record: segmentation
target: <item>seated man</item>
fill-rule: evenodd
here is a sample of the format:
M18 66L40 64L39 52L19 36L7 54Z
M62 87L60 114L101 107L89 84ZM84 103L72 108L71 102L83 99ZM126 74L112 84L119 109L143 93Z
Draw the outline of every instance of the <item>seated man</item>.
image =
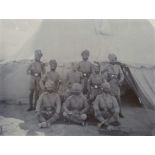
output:
M106 82L101 85L101 87L103 92L101 93L103 94L98 95L96 98L96 99L93 104L95 115L96 119L100 122L98 125L99 128L103 127L101 126L108 127L109 125L113 125L116 126L120 125L119 120L119 116L120 108L117 101L115 97L110 94L110 84Z
M67 119L73 122L78 124L85 125L85 122L87 118L87 112L89 108L89 105L88 105L86 97L82 94L82 86L78 83L76 83L72 85L72 91L71 89L72 95L67 98L63 105L63 116Z
M61 108L61 103L60 98L58 94L54 92L55 88L55 85L53 81L48 81L50 80L46 81L45 86L46 89L44 93L42 93L38 100L36 108L37 116L40 123L39 126L41 128L45 128L47 127L56 121L59 117L60 112Z

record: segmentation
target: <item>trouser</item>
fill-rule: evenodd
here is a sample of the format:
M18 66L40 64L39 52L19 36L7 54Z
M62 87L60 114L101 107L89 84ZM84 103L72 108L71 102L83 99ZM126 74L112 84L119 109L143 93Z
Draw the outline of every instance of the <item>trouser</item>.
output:
M83 79L81 81L82 86L83 90L83 94L86 95L88 94L88 77L83 77Z
M92 104L93 102L96 98L97 95L101 94L101 89L99 88L95 88L91 87L89 96L89 100Z
M117 95L118 96L115 96L116 99L119 105L120 110L120 114L122 114L122 110L121 101L121 97Z
M40 85L39 86L39 81L40 79L39 78L37 79L32 78L31 81L30 89L29 100L30 107L33 108L33 107L36 108L37 101L41 92ZM33 102L33 98L34 100L34 105Z
M120 114L122 114L121 102L120 91L120 87L118 83L118 80L113 79L110 81L111 91L112 95L115 96L116 99L119 105L120 109Z
M36 108L37 101L39 97L40 92L38 90L32 89L31 91L30 89L29 101L30 107L32 107ZM34 106L33 103L33 96L34 98Z
M96 119L100 122L104 122L102 121L107 120L108 124L112 123L113 122L118 122L119 120L119 114L117 113L103 112L95 112L95 115Z
M78 124L82 124L85 120L86 122L87 116L86 114L85 114L80 115L82 114L70 114L72 115L68 114L67 115L64 111L63 115L65 118L66 119L72 122ZM84 115L85 118L82 118L82 115Z
M50 125L51 124L55 122L59 119L59 115L57 114L50 113L43 111L45 112L40 112L37 117L38 117L38 120L40 123L44 122L49 121Z

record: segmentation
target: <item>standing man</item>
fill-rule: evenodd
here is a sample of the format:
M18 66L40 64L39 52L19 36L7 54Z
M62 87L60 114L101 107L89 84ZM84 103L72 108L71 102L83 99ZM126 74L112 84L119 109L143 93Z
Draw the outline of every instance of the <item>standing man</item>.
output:
M71 71L67 73L66 80L66 84L67 88L64 94L64 99L66 99L69 95L70 97L72 85L75 83L77 83L81 84L82 78L82 73L77 70L77 64L73 63L72 64L72 70Z
M39 97L40 91L41 91L39 83L40 80L43 75L44 73L45 75L45 65L42 61L41 63L41 59L43 55L41 50L39 48L37 51L36 49L34 53L35 59L35 61L31 64L30 65L27 70L27 74L31 76L30 81L30 87L29 102L29 106L28 111L30 111L35 110L36 106L36 103ZM34 105L33 102L33 96L34 98Z
M82 74L82 80L83 94L86 95L87 95L88 91L88 80L90 76L90 75L92 72L92 64L88 61L89 57L90 54L88 50L84 50L81 54L83 60L79 63L78 68L78 72L79 70Z
M59 88L60 81L60 77L57 71L56 72L57 65L57 61L55 60L50 60L49 63L50 67L50 71L46 73L46 74L40 81L40 86L42 90L45 90L45 85L46 81L50 80L54 82L55 86L55 91L57 92Z
M96 119L99 121L98 127L101 128L102 126L107 127L110 125L120 125L119 120L119 113L120 109L117 101L115 97L111 95L110 90L110 84L106 82L101 85L102 89L102 94L101 94L97 96L95 101L94 102L93 106Z
M74 83L78 83L81 84L82 74L82 73L77 70L77 64L73 63L72 64L72 70L71 71L67 73L66 80L67 87L71 88Z
M67 98L63 105L63 116L70 121L71 121L77 124L84 125L87 118L87 114L89 107L89 105L88 105L86 97L82 94L82 86L78 83L74 83L72 86L72 95Z
M124 118L122 117L124 117L122 113L121 103L120 92L120 88L124 80L124 75L122 70L121 67L117 61L117 58L115 54L109 54L108 57L109 60L109 64L106 69L104 73L103 72L104 78L105 76L108 82L109 82L111 87L111 91L112 95L114 95L116 97L118 104L119 102L120 110L120 115L119 113L120 117Z
M93 66L93 71L89 78L88 82L89 98L89 99L91 103L95 100L96 96L100 94L101 92L101 84L105 82L104 78L103 77L100 72L100 65L99 63L95 63Z
M48 127L53 123L58 120L61 108L61 103L59 95L56 93L55 92L55 83L53 81L47 80L49 81L46 81L45 85L46 91L42 93L38 100L36 108L37 115L39 122L39 126L40 128L44 128Z

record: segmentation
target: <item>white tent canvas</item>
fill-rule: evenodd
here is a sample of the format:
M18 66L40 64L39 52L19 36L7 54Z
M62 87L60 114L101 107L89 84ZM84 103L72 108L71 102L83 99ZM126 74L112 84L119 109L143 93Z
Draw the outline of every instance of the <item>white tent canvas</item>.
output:
M140 79L143 78L143 73L138 73L133 66L141 65L146 66L155 64L154 39L155 35L154 26L151 21L147 20L0 20L0 31L1 35L0 46L1 51L0 56L3 61L1 63L0 75L1 83L1 100L23 100L28 99L29 78L26 74L26 69L29 62L26 61L33 58L33 53L35 49L42 49L44 56L43 60L47 62L52 58L57 59L58 63L61 64L68 63L74 61L80 61L80 55L83 49L89 49L91 54L90 60L106 61L108 53L115 53L122 63L131 64L129 65L132 74L139 87L142 89L145 95L146 85L148 86L148 82L155 83L153 78L154 74L150 76L153 81L148 79L147 81ZM155 105L155 101L153 99L150 103ZM149 83L153 87L149 90L155 89L155 87ZM15 60L18 62L11 62ZM145 75L149 78L149 76ZM154 96L154 92L152 91Z

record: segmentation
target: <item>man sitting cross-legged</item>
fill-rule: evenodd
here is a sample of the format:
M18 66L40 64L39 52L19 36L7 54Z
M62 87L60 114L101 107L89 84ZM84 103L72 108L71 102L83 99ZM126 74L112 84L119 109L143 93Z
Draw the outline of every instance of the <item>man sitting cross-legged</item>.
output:
M118 103L115 97L110 94L110 84L106 82L101 85L102 90L102 94L98 95L96 98L96 99L93 104L95 115L96 118L99 122L98 126L99 128L102 127L102 126L107 128L109 125L113 125L116 126L120 125L119 120L119 116L120 108Z
M86 97L82 94L82 86L78 83L74 83L72 86L71 93L72 95L67 98L63 105L63 116L67 119L77 124L84 125L87 118L87 114L89 107L89 105L88 105Z
M55 88L55 85L53 81L46 81L45 85L46 91L43 93L41 95L38 100L36 110L38 119L40 123L39 122L39 127L41 128L45 128L52 124L53 123L58 120L61 108L61 103L60 98L58 94L54 92Z

